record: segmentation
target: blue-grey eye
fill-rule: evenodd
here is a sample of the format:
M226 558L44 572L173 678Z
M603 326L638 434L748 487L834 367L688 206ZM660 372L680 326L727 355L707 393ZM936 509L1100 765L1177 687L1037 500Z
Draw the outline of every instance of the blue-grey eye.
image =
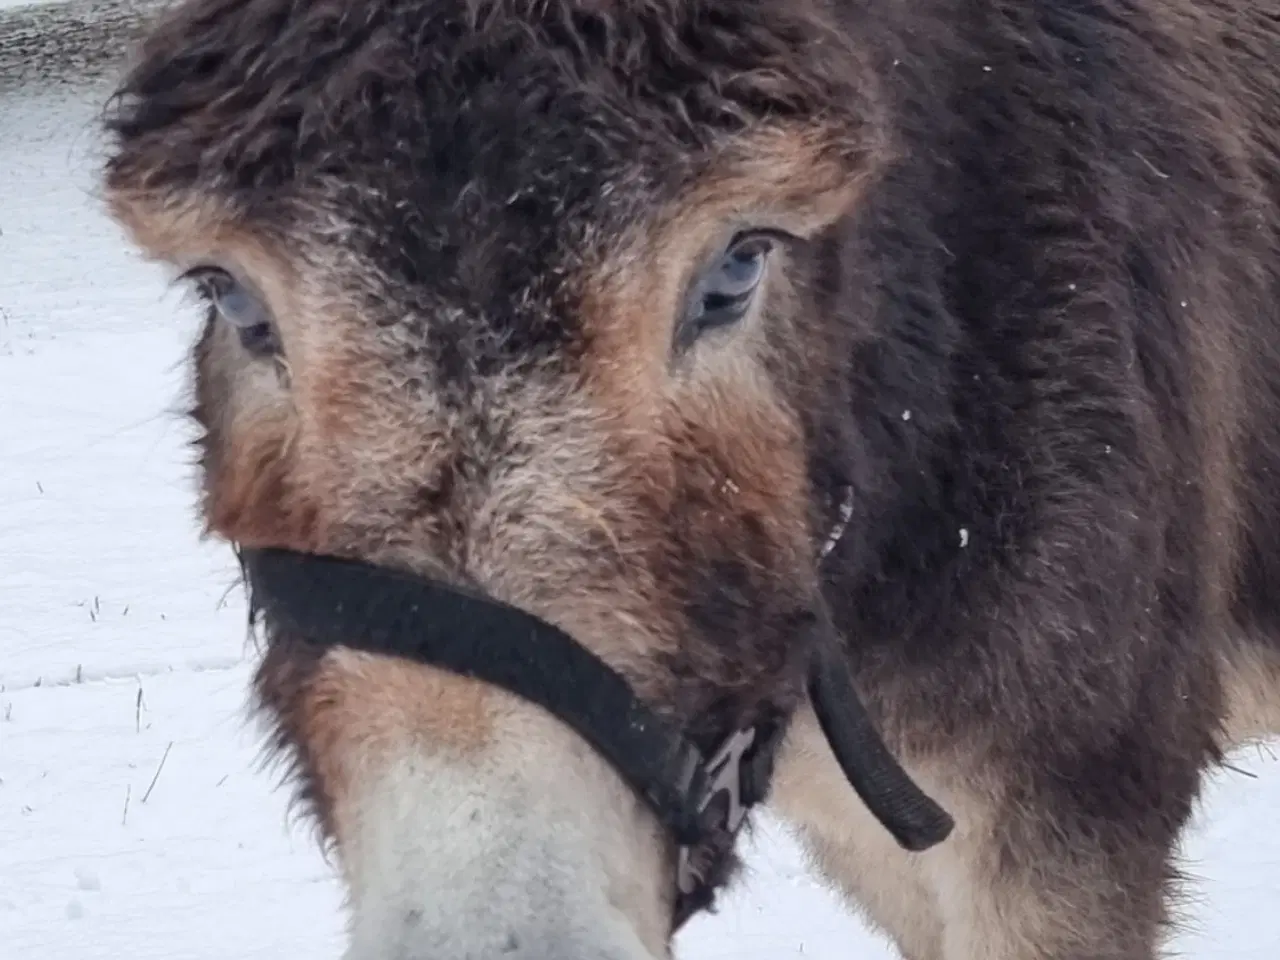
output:
M687 315L680 327L678 337L681 346L688 346L700 335L710 329L736 323L744 317L750 308L762 279L768 256L776 242L776 233L752 232L737 235L715 265L700 277L694 289Z
M256 356L272 356L279 352L279 345L271 315L263 300L224 269L211 267L201 267L187 272L186 277L194 282L201 298L208 303L215 315L234 329L246 351Z

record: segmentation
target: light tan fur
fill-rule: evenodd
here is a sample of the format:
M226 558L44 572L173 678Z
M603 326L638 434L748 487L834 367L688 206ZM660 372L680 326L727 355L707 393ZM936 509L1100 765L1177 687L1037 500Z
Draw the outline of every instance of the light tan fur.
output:
M905 757L905 765L917 782L948 809L956 821L955 831L945 844L922 853L905 852L849 788L809 707L797 716L782 753L771 804L808 852L815 868L873 927L883 932L907 960L1025 960L1051 954L1052 946L1070 941L1078 920L1003 878L993 852L990 833L1003 804L998 788L982 788L983 780L968 751L961 749L945 759L917 762Z
M337 649L324 656L293 708L299 715L298 745L317 760L316 775L328 791L329 817L352 908L350 958L501 955L536 960L551 952L575 960L595 960L601 950L618 960L645 960L666 955L670 854L661 832L626 783L563 723L503 692L426 667ZM543 910L539 905L559 897L574 898L575 910Z
M982 789L983 777L972 753L961 748L945 759L902 760L912 776L956 817L956 833L941 847L915 855L899 847L848 786L809 707L796 716L781 754L771 804L811 857L813 867L874 927L884 933L907 960L1032 960L1085 937L1096 921L1088 915L1087 904L1112 894L1102 870L1091 880L1087 854L1071 866L1082 890L1068 911L1064 905L1037 895L1036 885L1017 886L1002 877L990 831L998 816L1011 816L997 789ZM1263 657L1260 645L1250 644L1223 658L1223 678L1230 706L1222 737L1223 750L1229 751L1280 736L1280 707L1274 693L1280 685L1280 665Z
M1035 948L1060 938L1064 917L1049 915L1030 893L1008 885L991 859L991 828L1002 804L999 788L986 787L969 750L960 749L952 756L924 761L905 760L908 770L921 786L944 805L957 821L955 831L945 844L922 853L908 853L897 844L849 787L809 707L796 716L781 758L771 806L790 825L813 860L814 868L874 927L885 933L908 960L1021 960L1038 955ZM1011 928L1011 917L1019 918L1020 927Z
M1227 718L1223 726L1222 744L1229 751L1261 742L1280 736L1280 698L1275 695L1280 686L1280 659L1268 656L1265 645L1257 643L1243 643L1221 654L1222 672L1228 704Z

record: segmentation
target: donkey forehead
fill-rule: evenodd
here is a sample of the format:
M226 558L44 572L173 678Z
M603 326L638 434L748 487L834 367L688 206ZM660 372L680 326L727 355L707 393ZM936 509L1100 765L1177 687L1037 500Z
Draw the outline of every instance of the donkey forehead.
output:
M847 191L876 149L869 98L808 3L560 0L310 0L189 0L164 18L144 44L107 121L113 141L105 174L114 213L152 255L178 262L207 257L222 234L233 244L248 238L337 292L366 331L427 324L446 353L460 351L473 361L498 350L505 361L576 353L595 337L581 329L586 315L626 314L629 323L660 327L689 268L735 226L792 226L799 234L830 216L832 195Z
M780 5L757 0L628 2L621 0L386 0L374 4L332 0L195 0L179 7L150 35L122 89L109 124L117 148L108 166L109 187L226 197L244 212L276 226L317 205L417 246L415 263L462 248L517 249L531 260L578 240L614 235L682 190L745 131L858 108L829 48L833 41L807 3ZM830 131L824 159L851 147L843 132Z

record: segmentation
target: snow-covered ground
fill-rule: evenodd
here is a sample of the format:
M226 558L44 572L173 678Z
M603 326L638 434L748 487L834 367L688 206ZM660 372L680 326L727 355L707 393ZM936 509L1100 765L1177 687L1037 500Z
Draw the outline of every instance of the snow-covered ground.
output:
M197 541L187 426L179 415L185 396L184 357L195 323L158 271L135 261L92 197L93 115L103 91L46 85L7 89L0 81L0 960L336 958L341 950L340 891L305 827L288 825L285 794L257 766L258 733L242 719L252 651L246 643L244 606L226 548ZM1280 759L1251 750L1235 759L1243 771L1215 784L1187 850L1188 871L1200 879L1188 929L1171 946L1192 960L1273 960L1280 955ZM678 954L688 960L770 960L799 955L834 960L888 960L892 953L809 877L790 841L767 823L751 853L751 875L718 916L697 920L682 934Z

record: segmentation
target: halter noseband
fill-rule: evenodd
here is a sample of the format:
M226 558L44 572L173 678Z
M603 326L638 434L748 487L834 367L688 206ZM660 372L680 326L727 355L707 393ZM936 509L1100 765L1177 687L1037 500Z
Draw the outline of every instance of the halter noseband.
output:
M708 757L675 726L638 699L620 675L561 629L524 611L451 585L356 561L278 549L240 550L255 613L265 614L271 626L314 645L346 647L413 660L494 685L542 707L584 737L644 799L678 846L674 929L712 901L748 811L766 798L786 718L769 715L729 734ZM833 640L838 636L823 604L811 626L818 631L807 689L823 732L852 787L903 848L918 852L945 840L954 825L949 815L921 791L891 755L863 707ZM845 504L839 525L820 553L824 558L839 540L850 513Z

